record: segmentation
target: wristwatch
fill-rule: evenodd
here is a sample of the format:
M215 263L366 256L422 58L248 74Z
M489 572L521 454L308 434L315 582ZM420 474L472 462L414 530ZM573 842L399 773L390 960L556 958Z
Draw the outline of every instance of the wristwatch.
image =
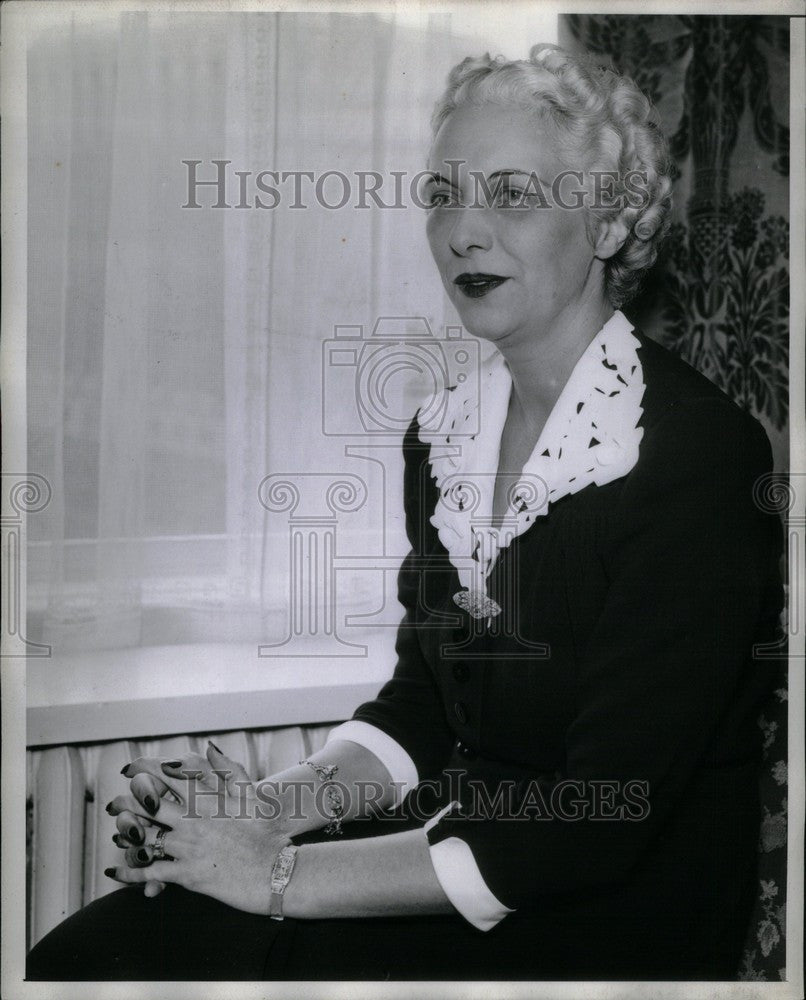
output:
M289 882L295 866L298 848L293 845L287 845L280 850L274 863L271 876L270 918L276 920L283 920L282 904L284 892Z

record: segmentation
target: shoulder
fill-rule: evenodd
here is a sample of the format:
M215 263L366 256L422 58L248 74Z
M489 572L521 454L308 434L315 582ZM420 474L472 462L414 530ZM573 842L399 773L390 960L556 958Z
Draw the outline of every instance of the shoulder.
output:
M651 426L666 415L671 409L699 403L722 403L739 410L727 394L708 378L670 351L636 328L633 332L640 345L637 349L637 354L642 366L644 383L646 388L642 404L645 412L645 426Z
M637 329L635 335L639 341L638 355L641 362L645 387L641 425L645 429L640 451L651 459L659 453L674 453L685 465L702 466L719 458L730 458L742 465L745 459L763 465L771 460L769 441L762 425L705 376Z
M687 558L703 575L711 572L709 560L732 565L739 576L741 558L750 567L760 567L763 560L776 558L780 547L779 518L759 501L773 467L771 447L764 427L716 386L665 349L641 336L646 400L643 417L647 417L636 463L614 490L609 508L607 540L602 548L616 561L637 557L635 553L664 552L662 565L683 564Z
M419 420L420 410L418 409L413 416L403 436L403 450L405 458L418 458L424 455L428 455L430 451L430 445L420 438L420 424Z
M421 429L418 409L404 433L402 446L404 463L403 474L403 503L406 519L407 534L413 546L417 551L421 551L430 538L433 542L437 532L430 520L430 514L434 512L438 497L438 490L432 473L430 461L431 453L431 444L420 437Z
M419 420L420 411L418 409L404 434L402 446L404 462L404 488L408 496L422 495L427 483L431 480L430 458L431 454L431 446L429 442L421 438L421 428Z

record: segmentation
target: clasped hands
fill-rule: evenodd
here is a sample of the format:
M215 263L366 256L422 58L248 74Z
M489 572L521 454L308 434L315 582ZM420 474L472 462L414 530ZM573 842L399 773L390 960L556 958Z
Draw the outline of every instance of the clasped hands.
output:
M138 758L122 770L131 781L129 794L118 796L107 805L107 811L116 817L118 832L114 842L125 851L123 864L105 871L108 876L123 884L143 884L146 896L156 896L168 882L210 896L236 908L256 914L268 914L272 863L280 849L291 842L284 823L260 817L256 788L243 767L227 758L210 742L206 757L191 753L180 760L162 761L156 758ZM158 831L163 829L162 844L167 858L155 858L154 844Z

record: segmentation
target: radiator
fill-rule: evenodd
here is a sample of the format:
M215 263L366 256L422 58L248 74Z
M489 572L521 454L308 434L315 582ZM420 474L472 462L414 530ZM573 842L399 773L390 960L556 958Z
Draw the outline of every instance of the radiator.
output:
M91 901L120 887L103 874L105 868L118 864L121 854L110 839L116 831L115 819L106 813L105 804L128 787L119 770L137 756L180 757L190 751L204 754L208 737L230 758L244 764L249 775L258 780L294 764L320 749L334 723L326 725L186 735L155 739L135 739L97 744L56 746L27 752L28 801L31 815L29 838L28 947L32 946L63 919Z

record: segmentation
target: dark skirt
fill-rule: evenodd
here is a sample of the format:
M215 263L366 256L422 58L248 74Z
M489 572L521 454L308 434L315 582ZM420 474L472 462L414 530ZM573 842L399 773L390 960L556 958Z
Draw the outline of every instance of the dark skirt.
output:
M489 932L480 932L458 915L402 918L287 920L280 922L232 908L209 898L172 885L154 899L145 898L140 887L127 887L93 902L63 922L34 947L28 957L27 978L40 981L313 980L493 980L736 980L755 887L757 825L746 816L727 839L724 829L703 855L692 838L693 830L649 857L628 883L579 895L544 899L531 912L511 914ZM352 823L344 832L351 837L390 832L378 821ZM321 839L321 832L302 840Z
M154 899L147 899L139 886L129 886L93 902L63 922L34 947L28 957L27 978L37 980L728 980L736 979L752 898L752 879L743 892L737 883L732 907L704 913L702 897L685 893L683 878L676 899L671 889L662 898L640 899L627 890L550 903L533 915L509 915L496 928L483 934L458 916L322 920L274 920L244 912L173 885Z
M95 901L59 925L34 948L28 958L27 979L64 981L303 980L734 980L740 956L731 949L711 952L696 943L692 949L680 934L660 942L653 932L653 950L647 950L646 927L623 926L617 930L621 943L613 943L613 928L598 922L603 915L595 905L587 919L561 929L555 912L554 921L508 919L485 935L457 917L274 921L239 911L203 896L170 885L159 897L147 900L139 887L128 887Z

